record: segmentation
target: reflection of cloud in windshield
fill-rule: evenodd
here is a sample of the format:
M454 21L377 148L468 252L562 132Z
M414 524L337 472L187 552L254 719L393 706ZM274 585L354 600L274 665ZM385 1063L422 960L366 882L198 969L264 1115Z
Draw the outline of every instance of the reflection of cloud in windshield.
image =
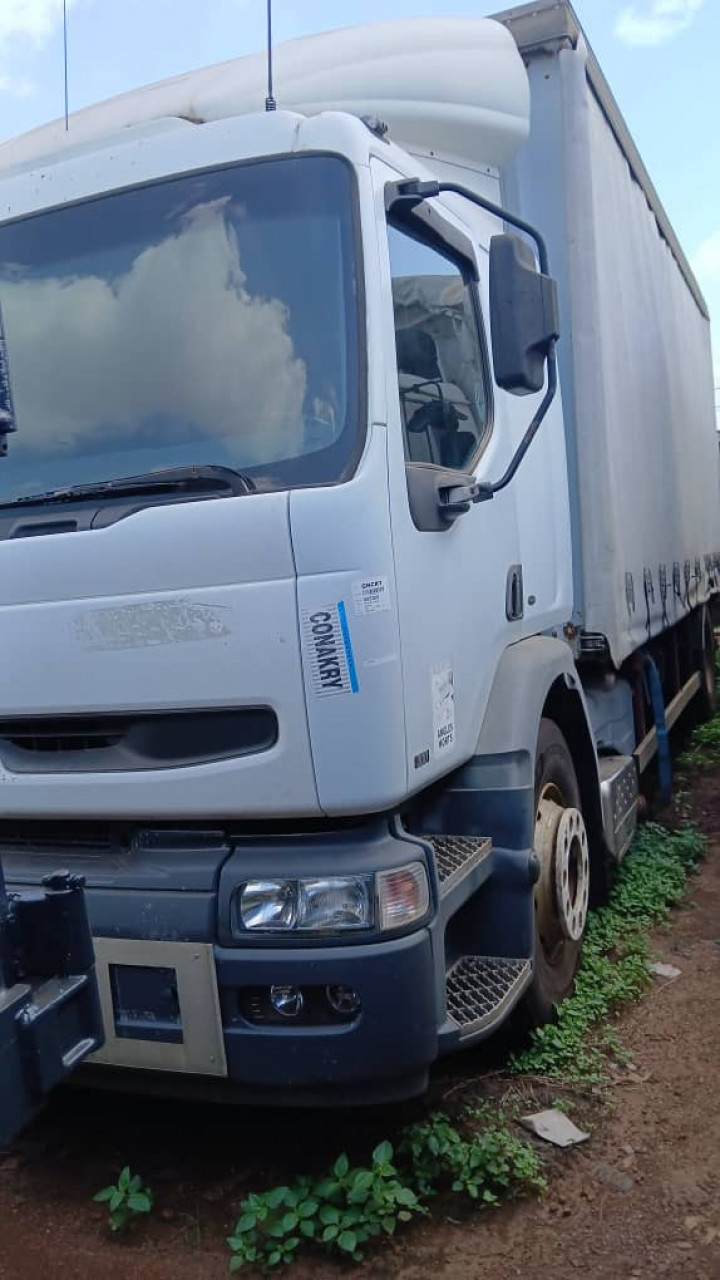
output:
M248 292L235 233L227 221L224 200L197 207L177 233L139 253L127 274L108 280L96 275L17 280L17 268L10 268L2 292L3 311L22 442L25 448L72 448L91 433L97 448L102 431L136 430L161 415L166 423L191 424L234 447L246 466L301 452L306 374L304 362L295 358L283 302L254 297Z

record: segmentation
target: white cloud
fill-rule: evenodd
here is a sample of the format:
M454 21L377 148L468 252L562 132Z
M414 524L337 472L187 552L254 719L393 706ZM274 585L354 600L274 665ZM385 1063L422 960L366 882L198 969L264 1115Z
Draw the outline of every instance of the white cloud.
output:
M142 250L125 273L113 279L71 275L15 281L13 266L4 265L3 310L16 402L31 429L24 442L28 451L61 441L69 450L85 435L97 441L104 430L115 437L120 426L164 419L201 424L206 432L221 439L247 465L300 453L303 445L306 366L295 354L287 310L280 300L250 294L242 267L238 234L227 225L223 200L196 207L176 233Z
M0 50L4 55L11 40L19 37L28 39L37 44L42 44L60 27L62 20L62 0L0 0ZM71 5L74 0L68 0Z
M673 38L691 25L696 15L704 3L704 0L646 0L645 4L632 4L622 9L615 26L615 34L622 42L632 46L657 46Z
M28 46L35 49L43 47L61 29L63 10L62 0L0 0L0 92L17 97L27 97L35 91L35 86L29 78L16 72L18 59L27 54ZM76 0L67 0L69 10Z
M703 241L693 258L693 268L700 279L708 281L716 279L720 280L720 229Z
M19 98L24 98L32 96L36 92L36 87L32 80L24 76L11 76L6 74L0 73L0 93L6 93L11 96Z

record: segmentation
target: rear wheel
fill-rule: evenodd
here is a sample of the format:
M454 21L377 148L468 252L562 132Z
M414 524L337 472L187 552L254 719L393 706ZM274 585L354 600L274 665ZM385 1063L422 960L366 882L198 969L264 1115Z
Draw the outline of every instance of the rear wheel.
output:
M534 895L534 924L535 928L533 978L524 1000L524 1021L532 1025L541 1025L553 1019L557 1007L572 991L586 925L590 891L590 864L588 838L582 813L580 792L571 755L562 732L553 721L543 718L540 725L536 756L535 785L535 826L534 849L540 863L540 873Z
M709 610L704 606L697 629L698 639L696 651L696 665L701 677L701 686L694 700L693 707L696 719L701 722L711 719L716 714L718 702L717 695L715 659L716 648L714 631Z

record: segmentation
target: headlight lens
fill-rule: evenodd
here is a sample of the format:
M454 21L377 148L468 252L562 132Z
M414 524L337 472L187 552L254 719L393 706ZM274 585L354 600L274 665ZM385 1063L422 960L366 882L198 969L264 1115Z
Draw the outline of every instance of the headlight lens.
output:
M373 906L370 879L346 877L309 880L299 882L299 908L298 927L313 930L330 930L365 929L371 927L373 922Z
M337 932L372 928L374 921L372 877L328 877L303 880L253 880L241 887L239 895L239 913L242 926L248 930L272 932L285 931Z
M240 927L245 930L270 933L291 932L339 934L348 931L369 930L376 926L383 931L400 930L420 921L428 914L430 900L427 874L423 862L414 862L403 867L368 876L321 877L309 879L259 879L249 881L239 887L235 901Z
M249 882L243 886L240 895L240 915L242 924L246 929L274 931L291 929L295 926L297 914L297 886L295 882L286 880L257 880Z

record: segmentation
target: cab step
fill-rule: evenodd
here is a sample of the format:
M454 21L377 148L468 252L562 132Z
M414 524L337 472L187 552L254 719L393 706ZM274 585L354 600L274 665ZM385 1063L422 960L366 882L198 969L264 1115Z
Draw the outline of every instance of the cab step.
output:
M461 1039L472 1036L495 1022L503 1011L514 1004L530 977L531 965L529 960L497 957L465 956L458 960L446 974L446 992L447 1012L451 1022L460 1029Z
M492 850L492 842L490 838L446 835L432 835L424 837L433 847L439 887L441 896L445 896L462 879L482 861L489 856Z

